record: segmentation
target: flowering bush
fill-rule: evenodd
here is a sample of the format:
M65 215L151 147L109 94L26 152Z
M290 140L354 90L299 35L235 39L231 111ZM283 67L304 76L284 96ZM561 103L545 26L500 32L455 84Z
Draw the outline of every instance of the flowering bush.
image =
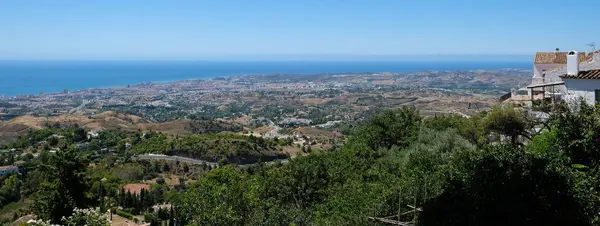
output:
M30 220L25 223L25 226L57 226L59 225L52 224L48 221L38 220Z
M69 226L79 226L83 225L88 226L110 226L109 213L101 213L99 208L82 209L74 208L73 215L66 218L64 216L62 220L64 225ZM24 226L61 226L57 224L51 224L50 221L36 220L29 220Z
M106 226L110 225L109 216L108 212L103 213L97 208L81 209L75 208L72 216L70 216L67 218L63 218L62 220L65 225L72 226L86 225L87 226Z

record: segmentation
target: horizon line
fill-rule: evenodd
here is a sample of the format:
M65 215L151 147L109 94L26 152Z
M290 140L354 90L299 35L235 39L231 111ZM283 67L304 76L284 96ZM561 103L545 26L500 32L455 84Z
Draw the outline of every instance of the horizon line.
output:
M184 57L114 57L110 58L106 57L35 57L9 58L0 57L0 61L327 61L333 61L372 60L379 60L383 61L398 60L406 61L415 60L490 60L490 58L500 58L498 60L532 60L534 54L428 54L406 55L382 54L240 54L236 55L220 55L206 56Z

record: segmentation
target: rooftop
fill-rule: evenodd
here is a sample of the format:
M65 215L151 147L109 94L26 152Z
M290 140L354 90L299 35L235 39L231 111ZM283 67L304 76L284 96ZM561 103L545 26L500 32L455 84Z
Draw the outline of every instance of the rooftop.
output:
M571 75L565 74L560 76L561 78L576 79L600 79L600 69L595 69L593 70L581 71L576 75Z
M555 82L562 81L561 76L565 75L567 72L566 64L559 67L557 67L553 69L546 70L546 77L545 81L548 82ZM596 60L587 61L582 63L581 63L579 67L580 71L584 71L600 69L600 50L594 52L595 56L596 56ZM538 83L533 82L536 84Z
M536 55L534 63L537 64L566 64L567 62L567 53L569 52L537 52ZM592 54L588 54L584 52L580 52L579 55L579 61L582 62L587 62L592 60Z

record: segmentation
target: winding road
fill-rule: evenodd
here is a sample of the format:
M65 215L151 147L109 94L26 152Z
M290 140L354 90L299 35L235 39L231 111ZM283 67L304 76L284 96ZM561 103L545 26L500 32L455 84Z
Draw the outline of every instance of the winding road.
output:
M218 167L218 163L214 162L209 162L185 157L175 156L160 155L154 154L149 154L145 155L140 155L134 156L134 158L145 159L162 160L177 161L200 165L205 164L214 167Z
M205 164L212 167L217 167L220 165L216 162L211 162L195 159L184 157L176 156L172 156L153 154L147 154L143 155L137 155L132 158L144 159L159 160L177 161L200 165ZM280 162L284 164L288 163L290 161L287 159L283 159L281 160L277 160L266 162L265 163L269 165L278 162Z

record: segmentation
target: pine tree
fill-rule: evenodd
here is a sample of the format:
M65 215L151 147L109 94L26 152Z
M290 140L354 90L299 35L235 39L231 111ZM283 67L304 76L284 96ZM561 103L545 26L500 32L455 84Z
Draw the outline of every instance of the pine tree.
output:
M105 195L105 190L102 182L100 182L99 190L99 194L100 206L101 211L104 211L104 197L106 194Z
M141 203L139 199L139 196L137 194L133 193L133 199L134 203L133 206L136 213L139 213L141 210Z
M127 195L125 190L124 187L122 187L118 197L119 197L118 201L120 206L125 206L127 200L125 199L127 199Z
M172 204L171 206L169 216L169 226L174 226L174 210Z
M149 191L145 191L144 198L144 204L146 205L145 208L147 209L154 205L155 203L154 199L152 195Z
M140 209L143 210L145 210L147 207L147 203L145 201L145 195L146 197L145 192L146 194L145 189L141 189L140 192L139 201L140 205Z
M88 164L88 159L80 155L73 150L66 150L58 153L50 158L47 164L38 166L47 173L45 180L40 184L40 188L36 195L32 211L39 217L44 220L49 220L53 223L59 223L62 217L70 215L75 207L82 208L86 206L89 202L88 197L86 195L88 188L85 182L84 174Z
M125 207L132 207L134 203L134 199L130 191L127 191L126 196Z

